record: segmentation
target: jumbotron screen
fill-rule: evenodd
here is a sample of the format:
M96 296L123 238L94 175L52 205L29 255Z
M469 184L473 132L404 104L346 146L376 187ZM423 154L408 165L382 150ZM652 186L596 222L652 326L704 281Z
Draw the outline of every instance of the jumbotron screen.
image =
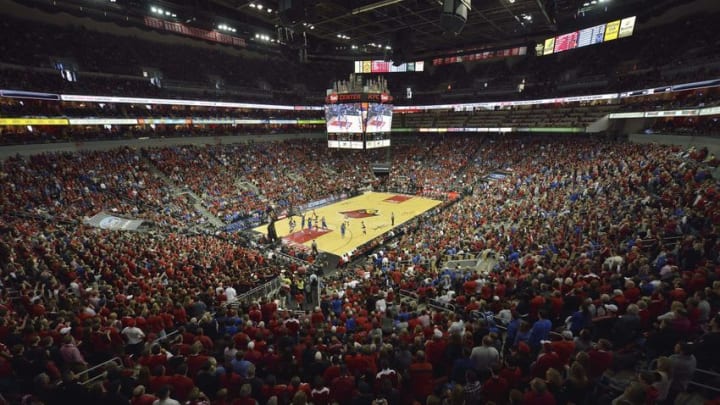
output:
M393 105L377 102L360 102L362 103L331 104L325 105L328 142L328 147L343 149L369 149L389 147L392 123Z
M363 122L362 107L360 103L351 103L349 104L330 104L325 106L326 125L328 133L363 133Z
M371 133L390 132L392 123L392 116L393 106L388 104L368 103L367 118L365 130L366 133Z

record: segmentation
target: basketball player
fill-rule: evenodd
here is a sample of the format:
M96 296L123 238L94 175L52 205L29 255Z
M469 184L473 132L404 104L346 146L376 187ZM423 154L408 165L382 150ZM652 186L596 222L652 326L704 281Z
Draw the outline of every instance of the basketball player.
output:
M293 233L296 225L294 218L294 217L291 216L288 223L289 227L289 232L292 233Z
M394 212L392 212L391 215L391 226L394 226L395 219L394 214Z
M346 231L346 222L343 222L341 225L340 230L341 234L341 238L345 239L344 238Z
M301 230L305 228L306 219L305 217L305 213L302 213L301 216Z
M327 225L325 216L324 215L321 219L322 227L322 229L326 230L327 229Z
M361 223L361 227L362 229L363 235L366 235L366 226L363 220Z

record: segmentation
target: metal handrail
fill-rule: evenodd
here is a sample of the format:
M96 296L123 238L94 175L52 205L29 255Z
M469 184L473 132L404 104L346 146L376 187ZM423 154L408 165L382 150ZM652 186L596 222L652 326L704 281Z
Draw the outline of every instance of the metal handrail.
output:
M272 280L257 286L243 293L238 295L234 301L227 301L222 304L225 307L236 306L242 302L246 302L249 298L253 297L259 293L257 292L262 292L258 295L266 295L267 290L272 290L277 287L274 285L279 284L280 278L276 275Z
M695 372L698 373L706 374L715 377L720 378L720 373L715 372L713 371L701 369L696 369Z
M83 376L87 375L91 372L100 368L105 367L111 363L115 363L122 368L123 364L121 357L115 357L96 365L92 367L75 374L79 381ZM105 376L106 372L103 372L98 375L91 378L80 383L84 385Z
M161 337L155 338L157 339L153 340L152 344L155 344L159 342L167 339L171 337L172 336L179 334L179 330L175 330Z
M402 296L408 297L417 300L419 300L419 294L415 292L408 290L401 289L400 291L399 289L399 295Z
M692 378L688 383L689 384L705 389L717 392L720 392L720 386L714 386L699 382ZM700 369L696 369L692 377L697 377L698 372L700 374L707 375L713 377L717 379L720 378L720 374L716 372L708 370Z
M701 388L717 392L720 392L720 387L716 387L700 383L690 380L688 383L690 385L696 386Z
M242 294L238 295L236 301L226 303L225 305L228 306L242 302L246 302L255 298L262 296L266 296L270 295L270 292L280 287L280 277L277 276L270 281L254 288Z
M312 266L312 263L311 263L307 261L285 253L281 252L275 252L276 257L281 258L287 261L291 262L295 262L301 264L305 266Z
M432 308L438 309L455 313L456 309L455 305L447 303L444 303L435 299L430 299L428 302L428 306Z

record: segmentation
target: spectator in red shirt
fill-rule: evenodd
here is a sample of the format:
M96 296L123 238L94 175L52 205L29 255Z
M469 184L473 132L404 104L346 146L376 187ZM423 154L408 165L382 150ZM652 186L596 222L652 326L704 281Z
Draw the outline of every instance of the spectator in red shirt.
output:
M130 405L152 405L157 398L153 395L149 394L146 394L144 385L137 385L133 390L133 395L130 401Z
M507 397L510 384L505 378L493 372L492 376L483 383L481 391L484 399L488 401L493 401L499 404L505 402Z
M534 378L530 384L530 390L527 391L523 397L523 405L556 405L556 400L552 394L547 389L546 382L539 378Z
M435 329L431 340L427 341L425 345L425 350L428 362L434 364L434 374L437 378L444 372L446 368L443 362L443 357L447 346L447 342L442 333L439 329Z
M573 335L571 331L567 330L561 333L562 338L560 340L554 341L551 344L553 350L558 356L560 360L563 365L568 365L571 358L575 352L575 343L573 339Z
M190 354L187 358L188 373L190 377L194 377L208 360L209 356L202 354L203 346L200 342L195 342L191 347Z
M591 349L588 353L589 360L588 361L588 376L592 381L598 378L612 366L613 358L613 353L611 350L611 343L605 339L600 339L597 344L596 348Z
M532 367L531 373L533 377L542 378L545 376L546 371L552 368L558 369L563 369L563 364L558 355L554 352L551 341L542 341L542 350Z
M181 402L184 402L187 398L190 392L194 388L194 383L192 379L187 376L187 372L188 372L186 364L182 364L177 367L177 372L169 379L169 383L173 388L173 394L176 399Z
M432 393L434 388L433 381L433 365L427 361L424 351L418 351L415 356L415 360L409 367L409 383L412 387L413 396L418 400L424 402L426 397Z
M342 404L345 403L349 403L352 399L355 389L355 378L349 374L347 368L343 365L341 368L341 375L333 380L330 387L331 398L336 401Z

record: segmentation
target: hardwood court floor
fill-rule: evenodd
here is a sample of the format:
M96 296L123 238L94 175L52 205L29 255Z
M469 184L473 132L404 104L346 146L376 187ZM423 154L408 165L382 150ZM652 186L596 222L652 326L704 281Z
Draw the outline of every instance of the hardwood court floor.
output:
M284 243L299 243L310 247L314 237L319 250L338 255L351 252L357 247L391 230L391 216L394 212L395 227L439 205L441 201L415 196L389 193L367 192L365 194L315 209L318 219L325 217L327 229L323 229L321 223L317 228L313 222L313 230L308 230L307 220L313 216L313 210L306 212L306 222L302 232L300 229L302 220L300 216L293 216L296 224L293 234L289 228L289 218L283 219L276 222L276 229L278 236L282 238ZM264 225L253 230L266 234L268 226ZM341 224L347 220L345 235L341 237ZM366 227L366 234L362 230L362 221Z

